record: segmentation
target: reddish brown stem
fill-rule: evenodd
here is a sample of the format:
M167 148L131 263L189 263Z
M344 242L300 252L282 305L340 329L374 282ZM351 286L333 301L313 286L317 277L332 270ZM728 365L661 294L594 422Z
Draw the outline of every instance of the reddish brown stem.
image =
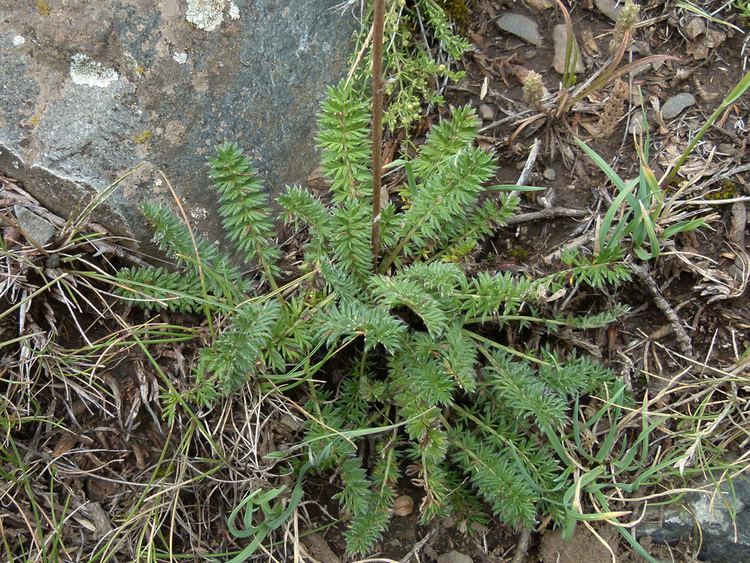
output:
M372 71L372 171L373 178L372 225L372 240L373 256L376 268L379 260L380 246L381 192L381 186L382 164L381 160L382 128L383 84L382 56L383 44L385 5L385 0L374 0L372 52L373 56Z

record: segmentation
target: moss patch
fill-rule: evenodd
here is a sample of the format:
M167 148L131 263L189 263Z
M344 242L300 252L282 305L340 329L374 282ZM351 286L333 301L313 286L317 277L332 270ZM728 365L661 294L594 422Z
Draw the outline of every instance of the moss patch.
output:
M147 130L133 137L133 143L141 145L148 144L152 140L153 134L151 130Z
M739 196L740 192L738 186L733 182L729 180L724 180L721 186L718 190L708 193L705 197L706 200L720 200L731 199Z
M36 5L37 12L41 15L46 17L50 15L52 9L49 3L43 0L37 0Z
M470 18L470 12L466 0L438 0L438 4L442 7L448 17L456 26L457 31L462 34L465 34L468 30Z
M518 246L510 249L509 255L514 259L519 262L523 262L529 259L530 255L530 251L524 247Z

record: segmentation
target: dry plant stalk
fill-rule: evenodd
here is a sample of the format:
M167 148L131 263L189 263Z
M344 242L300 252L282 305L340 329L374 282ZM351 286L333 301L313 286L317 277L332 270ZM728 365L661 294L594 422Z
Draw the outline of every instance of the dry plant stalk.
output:
M542 102L546 94L546 90L544 86L542 78L540 74L530 69L522 79L523 91L523 100L536 110L543 111L543 106Z
M632 31L639 20L640 6L632 2L632 0L626 0L624 5L618 16L610 45L610 52L614 54L618 49L627 35L632 38Z
M618 122L624 114L624 105L629 92L629 87L624 81L617 79L613 86L613 91L605 103L596 126L597 131L596 138L606 137L612 134Z
M373 34L372 93L373 98L372 105L372 164L373 186L372 217L372 237L373 259L376 266L379 260L380 246L381 194L382 166L381 160L383 96L383 70L382 70L385 0L374 0Z

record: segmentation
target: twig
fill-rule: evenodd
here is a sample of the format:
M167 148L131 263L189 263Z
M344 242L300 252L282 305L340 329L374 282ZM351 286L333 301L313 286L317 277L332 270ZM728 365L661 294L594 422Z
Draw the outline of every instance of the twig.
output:
M361 61L369 46L373 36L374 27L371 27L369 32L347 76L347 83L351 82L357 67Z
M679 317L671 306L662 295L656 283L650 274L648 266L630 262L628 266L647 288L653 299L655 304L662 312L670 323L682 352L686 356L692 358L693 352L691 339L685 330Z
M575 218L588 216L589 212L585 210L559 207L552 207L533 212L526 213L514 216L505 221L505 225L512 225L530 221L534 221L544 219L562 217L568 217Z
M527 555L531 537L531 534L529 530L524 529L521 533L518 542L514 556L510 563L523 563L525 560Z
M416 555L420 550L435 534L435 530L433 529L414 545L410 551L401 559L399 563L407 563L412 560L412 556Z
M565 245L544 257L543 260L546 264L550 264L560 258L563 252L576 249L594 240L594 235L591 233L586 233L570 241Z
M373 259L376 267L379 261L380 245L381 195L381 187L382 165L381 159L382 129L383 82L382 59L385 7L385 0L375 0L374 5L373 30L373 39L372 94L373 98L372 105L373 120L372 133L372 164L373 186L372 215L372 239Z
M541 144L541 141L537 138L534 142L531 148L525 164L517 181L515 186L525 186L528 181L538 156ZM510 192L510 196L517 195L517 191Z

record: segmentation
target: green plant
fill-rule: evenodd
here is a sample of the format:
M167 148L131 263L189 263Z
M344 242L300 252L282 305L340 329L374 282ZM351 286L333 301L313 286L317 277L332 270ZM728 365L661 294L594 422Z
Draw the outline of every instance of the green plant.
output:
M673 238L682 233L688 233L707 226L716 217L712 210L692 205L691 201L680 198L686 186L673 190L672 186L682 167L702 138L719 117L750 88L750 73L747 73L729 93L692 139L669 170L659 181L649 164L649 134L647 126L640 139L636 139L635 150L638 156L639 176L630 180L622 179L604 159L585 142L576 138L577 145L595 164L615 187L616 194L604 216L597 225L592 256L588 258L576 249L562 252L562 260L574 278L593 287L599 288L631 279L627 263L632 254L639 260L647 261L658 257L664 247L670 244Z
M738 10L743 17L750 17L750 3L746 0L735 0L735 5Z
M181 400L208 409L220 398L245 385L281 389L305 385L308 417L303 446L287 454L301 476L308 471L336 471L342 489L337 498L350 519L346 536L350 553L368 552L387 528L397 480L404 472L423 488L422 520L450 514L468 526L484 519L482 501L510 525L532 527L539 513L550 513L565 522L563 491L573 482L565 472L562 446L556 448L572 418L568 401L615 384L614 374L583 358L514 348L486 337L500 326L525 331L566 326L581 329L605 326L623 313L618 307L584 317L543 315L547 295L565 288L567 276L553 275L539 280L507 273L468 275L454 258L464 256L517 209L521 186L486 186L496 170L492 155L474 145L479 121L468 108L456 109L451 118L435 126L413 159L395 161L390 167L403 167L407 177L400 210L388 203L380 215L382 262L374 264L371 240L368 110L347 83L330 90L319 120L323 171L332 186L329 205L299 187L288 188L279 198L283 219L305 231L303 275L284 284L275 265L280 253L271 240L268 211L264 211L262 191L246 158L235 146L223 145L209 164L219 193L219 210L230 237L260 266L261 284L247 282L229 260L163 208L146 208L161 246L178 258L180 277L150 268L120 272L123 297L150 308L208 312L213 330L193 372L193 382ZM280 493L248 496L249 521L257 502L274 524L264 528L246 524L255 547L275 527L281 508L268 503ZM346 367L344 378L329 386L312 382L335 354ZM180 401L166 396L167 414L173 416ZM368 458L359 455L364 444L370 445ZM251 554L249 547L238 556L237 562Z
M422 104L443 105L445 101L441 93L445 80L459 81L464 75L463 71L452 70L450 66L470 48L469 42L455 31L456 26L465 26L466 22L460 16L461 10L458 2L445 3L434 0L418 0L414 2L398 0L388 3L384 21L385 33L383 64L385 75L385 94L388 102L383 115L383 123L390 130L402 129L408 130L420 119ZM351 74L358 84L364 85L369 78L372 66L371 53L365 53L371 38L372 9L363 20L363 28L358 40L358 53ZM457 16L459 21L453 22L449 14Z
M702 210L676 212L678 195L670 198L660 185L648 163L648 134L644 144L636 148L639 159L639 176L631 180L622 180L602 157L581 140L576 139L577 144L607 177L617 189L617 194L598 227L594 247L594 254L607 256L611 258L621 258L625 251L627 240L631 251L641 260L649 260L658 256L665 243L677 235L708 226Z
M668 172L659 183L662 188L668 188L675 179L687 159L692 153L700 141L714 124L727 110L732 105L750 89L750 70L742 78L738 83L727 95L722 102L714 111L693 137Z

